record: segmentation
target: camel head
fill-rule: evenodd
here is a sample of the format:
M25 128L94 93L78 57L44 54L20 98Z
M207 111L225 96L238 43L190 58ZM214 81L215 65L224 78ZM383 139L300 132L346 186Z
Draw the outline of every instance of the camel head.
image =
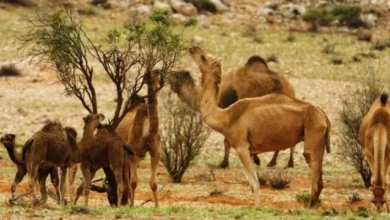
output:
M85 124L85 126L92 124L94 128L98 127L98 126L105 118L106 117L102 114L90 114L88 115L84 117L83 116L83 120Z
M77 136L77 131L72 127L65 127L65 129L66 133L74 137L75 139Z
M180 93L182 92L183 88L191 87L195 86L195 81L193 77L191 76L190 72L183 70L179 70L181 71L175 71L170 74L167 78L167 79L172 91L179 94Z
M191 56L194 60L198 66L203 76L206 74L218 74L216 75L219 79L217 80L220 80L221 76L221 66L223 59L221 58L215 58L213 55L209 54L201 48L197 46L194 46L189 49L189 52Z
M15 134L7 134L3 135L0 139L0 142L4 144L4 146L14 146L15 144Z

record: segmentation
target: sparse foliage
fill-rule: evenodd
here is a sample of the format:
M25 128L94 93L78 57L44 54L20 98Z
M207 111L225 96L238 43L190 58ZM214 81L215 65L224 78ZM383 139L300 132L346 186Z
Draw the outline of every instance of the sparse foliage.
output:
M340 22L342 24L344 24L350 27L358 27L362 25L362 23L360 19L360 15L362 10L360 6L358 5L339 4L341 5L337 5L331 10L331 14L337 18Z
M177 183L181 182L182 177L195 157L199 155L210 133L210 130L204 126L200 114L190 109L175 98L173 94L164 94L165 98L163 107L166 112L166 116L162 121L162 149L161 160L172 178L173 182Z
M125 29L112 29L105 35L103 45L98 45L91 40L84 31L82 23L76 19L70 10L63 9L53 12L39 11L33 16L25 17L24 21L28 24L27 33L19 37L20 49L26 49L27 55L33 61L45 61L53 65L57 73L58 79L65 86L65 91L74 95L80 100L84 108L89 112L98 113L98 103L94 83L94 69L91 63L94 58L104 69L106 75L110 78L116 89L116 96L117 105L112 119L110 123L115 128L123 118L132 104L133 99L145 83L144 78L145 74L153 72L158 73L162 83L165 76L176 64L183 48L182 32L178 33L174 32L169 22L170 12L163 10L153 11L148 20L141 20L138 16L134 15L133 23ZM184 28L194 24L192 22Z
M260 185L267 185L269 184L272 188L277 189L283 189L287 187L291 182L292 180L291 176L284 172L279 169L276 169L272 168L270 169L265 169L258 172L257 174Z
M358 140L359 129L362 120L370 108L372 104L382 93L383 89L374 71L375 70L369 70L367 77L361 78L357 85L357 90L348 95L344 96L342 103L342 109L340 113L341 119L344 125L341 134L342 145L340 146L341 153L355 168L360 174L364 182L365 187L369 188L370 184L371 173L367 163L364 159L364 154L363 149Z
M303 20L312 24L311 31L318 31L318 27L321 26L326 26L330 24L335 18L327 9L323 8L309 8L303 16Z
M311 196L310 192L306 191L301 191L296 194L296 201L300 203L303 203L306 207L309 204ZM321 204L322 201L319 197L317 204Z
M363 200L359 192L356 191L356 192L351 193L348 197L348 202L349 200L350 204L352 204L356 202L362 201Z

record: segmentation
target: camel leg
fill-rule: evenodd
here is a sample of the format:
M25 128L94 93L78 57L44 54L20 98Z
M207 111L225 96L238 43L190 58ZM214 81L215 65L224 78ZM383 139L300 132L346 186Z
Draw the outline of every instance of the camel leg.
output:
M11 200L13 200L16 196L16 187L23 179L26 173L27 172L24 172L18 169L11 187Z
M74 188L73 186L75 178L77 171L77 164L72 165L69 169L68 180L68 187L69 191L70 201L73 202L75 198L74 197Z
M57 204L61 203L60 202L60 194L59 183L58 168L57 169L56 167L51 169L50 174L51 182L54 187L56 191L57 200Z
M277 163L277 159L279 152L280 151L275 151L273 156L271 160L268 164L267 167L274 167Z
M135 193L135 192L137 185L138 180L137 171L138 160L137 156L130 156L130 162L131 176L130 180L131 192L131 199L130 206L133 207L134 207Z
M84 200L84 204L87 208L88 207L88 203L91 180L93 177L95 173L95 171L91 171L89 167L90 166L82 166L81 171L82 169L83 178L84 190L83 188Z
M124 191L121 205L127 205L129 200L130 198L131 200L130 193L130 166L129 157L125 155L123 169L122 174L124 186Z
M227 139L225 137L224 141L224 145L225 149L224 153L224 157L222 161L219 166L219 168L224 169L229 167L229 156L231 148L231 146Z
M237 152L240 159L244 167L244 169L248 179L253 191L253 194L255 202L255 206L259 206L260 205L259 196L259 183L257 175L249 150L249 146L245 147L241 147L237 148Z
M322 169L323 156L325 148L325 142L318 143L318 141L312 145L309 144L311 144L308 140L308 143L305 143L304 157L309 166L311 170L312 187L311 188L311 198L308 205L310 207L314 207L316 204L318 200L320 194L323 188L323 184L322 175L323 174ZM312 135L313 138L316 135Z
M29 189L31 193L31 201L32 205L34 205L38 204L38 200L36 199L35 192L35 181L37 176L39 165L40 164L36 162L32 162L29 171Z
M65 205L65 200L66 182L67 167L61 167L60 170L61 171L60 174L60 184L59 182L60 190L60 204Z
M155 204L155 208L157 208L159 207L157 195L157 187L158 189L156 178L156 174L158 163L160 159L160 155L159 148L160 142L161 141L157 140L153 149L157 149L150 152L151 160L151 172L150 187L152 191Z
M79 185L76 191L75 198L74 196L74 201L72 201L75 206L80 196L83 192L84 186L84 181L82 181Z
M123 171L122 166L118 167L117 167L114 169L115 179L117 183L117 207L119 207L121 206L124 189L123 176L122 169Z
M39 178L40 189L41 195L40 204L42 205L46 204L47 200L46 182L47 175L44 175Z
M285 168L293 168L294 166L294 157L295 147L296 146L290 148L290 155L287 167Z

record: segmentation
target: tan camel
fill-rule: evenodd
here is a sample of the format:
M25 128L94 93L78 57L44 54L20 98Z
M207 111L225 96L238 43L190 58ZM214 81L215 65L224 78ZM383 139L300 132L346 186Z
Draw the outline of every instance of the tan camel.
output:
M91 182L97 171L102 168L110 167L114 173L117 186L117 207L121 205L123 193L125 188L129 189L129 184L128 175L123 175L123 169L125 165L125 160L128 160L128 155L133 155L133 152L123 139L108 125L100 125L95 136L86 149L81 149L81 169L83 176L83 182L81 186L84 185L85 206L88 206L88 200Z
M80 161L80 152L75 139L74 136L58 122L50 122L44 126L41 130L35 133L31 139L32 141L31 146L28 148L27 165L30 181L29 185L33 204L35 203L35 179L37 175L37 171L40 164L44 161L59 167L61 172L60 179L60 195L59 199L61 204L65 204L64 194L65 192L65 185L67 169ZM88 136L92 136L95 129L105 117L100 114L93 114L88 117L91 118L90 122L85 128L82 140L88 139Z
M202 95L200 109L203 121L213 129L225 136L228 141L236 150L245 170L247 177L252 187L254 193L255 205L259 206L259 184L255 168L250 156L251 153L257 154L270 151L283 150L294 146L300 141L304 140L304 156L311 169L312 181L312 190L309 205L312 208L316 203L323 187L322 174L322 168L323 156L325 149L330 152L330 123L325 113L320 109L307 102L301 101L283 94L271 94L255 98L249 98L241 99L225 109L218 108L217 99L218 90L221 79L221 60L215 58L199 47L194 46L189 49L190 54L199 67L201 74Z
M243 98L258 97L275 92L285 94L295 98L295 92L292 86L284 76L270 70L264 60L258 56L251 56L245 65L223 75L218 96L218 106L225 109L238 100ZM179 98L194 110L199 112L200 110L199 106L201 101L201 88L194 83L195 82L188 71L178 71L169 78L169 82L173 91L178 94ZM227 168L229 165L229 157L231 146L225 138L224 142L225 148L224 157L219 166L221 168ZM294 167L294 146L290 150L290 156L287 167ZM270 167L275 166L276 164L279 151L275 151L274 156L267 166ZM260 165L260 161L256 155L253 155L255 163Z
M372 174L371 179L371 186L370 188L374 197L372 201L375 205L378 211L380 211L385 203L388 212L390 211L385 196L387 189L387 175L390 163L390 104L387 94L384 94L376 100L362 121L359 132L359 142L363 145L365 157L369 165Z
M11 187L11 199L9 200L12 204L16 199L16 188L18 184L22 181L24 177L27 173L27 167L26 163L23 158L21 147L16 146L15 141L15 134L6 134L0 138L0 142L4 145L8 153L11 160L17 167L17 172ZM39 166L38 173L38 180L40 187L41 197L40 204L45 204L47 200L46 183L46 179L50 173L51 181L56 190L57 198L59 198L59 189L58 187L59 185L58 168L50 164L44 162Z
M131 194L130 192L131 199L130 205L134 207L135 192L138 181L137 168L140 160L144 158L147 152L149 152L151 159L151 172L150 187L152 191L155 204L155 207L159 207L157 196L157 186L156 173L157 167L160 157L160 135L158 127L159 123L158 109L157 92L160 82L157 76L151 76L153 73L147 73L145 77L148 88L148 104L140 103L127 113L125 117L118 126L116 130L119 135L124 138L133 150L134 155L130 157L131 178L130 180Z

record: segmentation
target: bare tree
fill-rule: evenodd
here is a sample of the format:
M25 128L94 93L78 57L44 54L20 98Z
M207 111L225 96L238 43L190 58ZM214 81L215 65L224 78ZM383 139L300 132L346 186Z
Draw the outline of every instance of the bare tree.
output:
M195 157L199 155L210 133L209 128L205 127L202 121L200 114L190 109L175 98L173 94L164 94L165 99L164 104L165 116L162 123L162 144L163 142L161 160L166 168L174 183L178 183L181 182L182 177Z
M357 90L346 96L342 101L342 110L340 114L344 126L341 132L342 145L340 149L342 155L350 161L350 162L360 174L364 182L365 187L369 188L370 184L371 173L367 163L364 159L364 153L362 145L358 140L359 130L361 122L369 110L372 104L383 92L383 88L378 79L374 70L370 70L367 76L361 78L357 85Z
M103 68L115 86L117 105L110 123L115 128L124 117L133 102L133 98L137 96L145 83L145 74L158 74L161 79L161 87L163 86L164 78L176 64L180 57L183 50L183 33L185 28L195 24L196 20L188 19L181 32L176 34L169 22L171 14L165 10L157 10L152 13L147 21L141 19L135 13L132 24L125 29L111 29L104 38L104 46L95 44L84 31L82 22L78 21L69 9L61 9L54 12L42 11L37 11L34 16L23 17L28 26L26 33L17 37L19 41L19 49L26 52L25 56L34 61L45 62L53 65L59 80L65 87L65 91L72 94L79 99L85 109L91 113L98 113L98 101L96 95L96 90L93 82L94 76L94 70L90 59L95 59Z

